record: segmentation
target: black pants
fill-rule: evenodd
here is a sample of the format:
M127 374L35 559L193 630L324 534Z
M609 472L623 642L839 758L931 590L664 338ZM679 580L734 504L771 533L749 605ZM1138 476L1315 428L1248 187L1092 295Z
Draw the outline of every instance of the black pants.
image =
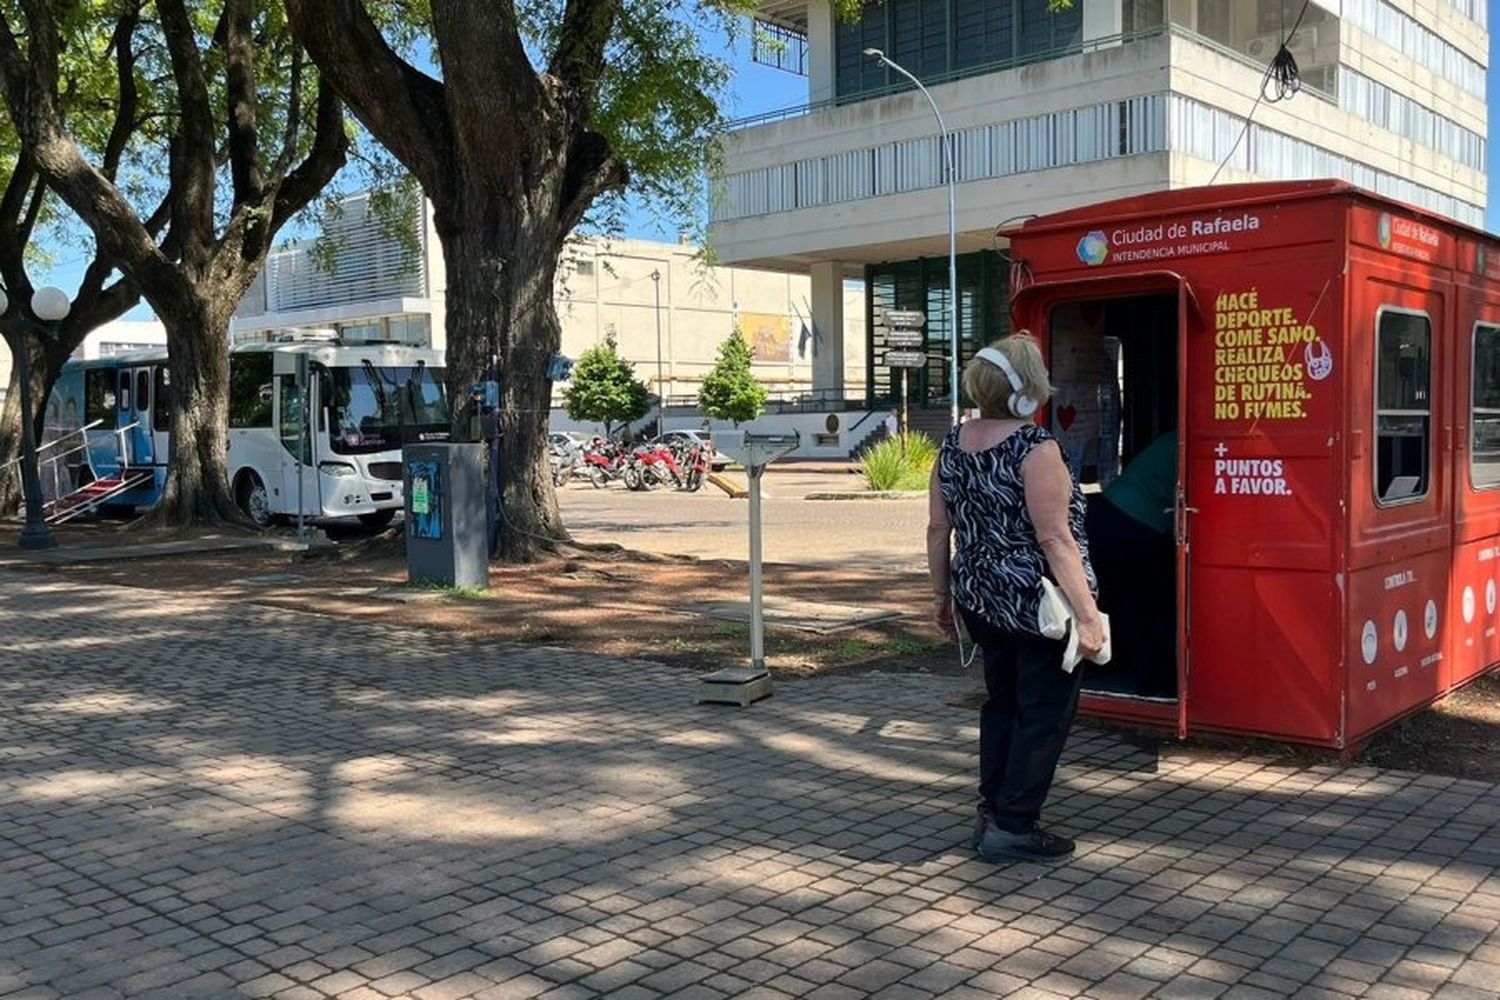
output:
M998 827L1009 832L1026 832L1037 823L1077 708L1082 671L1064 672L1060 667L1065 644L1051 639L1003 632L975 613L960 609L970 636L982 649L988 698L980 715L980 808L989 812Z

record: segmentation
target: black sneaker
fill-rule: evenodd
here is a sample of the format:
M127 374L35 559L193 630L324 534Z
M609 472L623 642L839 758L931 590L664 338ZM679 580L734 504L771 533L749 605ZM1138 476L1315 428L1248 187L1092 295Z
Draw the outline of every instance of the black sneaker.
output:
M1015 833L1002 830L988 823L976 849L984 860L992 862L1007 861L1024 861L1057 862L1073 854L1076 844L1071 839L1048 832L1038 827L1022 833Z
M977 814L973 831L969 843L970 849L978 849L986 829L990 822L991 813L986 807L980 806Z

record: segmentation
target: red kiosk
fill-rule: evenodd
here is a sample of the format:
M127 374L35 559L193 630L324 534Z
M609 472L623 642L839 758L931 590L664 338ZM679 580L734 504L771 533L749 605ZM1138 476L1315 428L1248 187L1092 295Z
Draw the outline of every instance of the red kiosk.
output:
M1110 718L1344 748L1500 664L1496 609L1500 564L1500 239L1337 181L1316 181L1185 189L1118 200L1028 221L1004 234L1011 239L1013 324L1037 334L1049 351L1058 390L1049 417L1088 481L1107 482L1121 453L1126 462L1160 434L1178 430L1178 480L1175 505L1177 673L1175 691L1144 697L1135 679L1144 664L1115 663L1086 676L1083 711Z

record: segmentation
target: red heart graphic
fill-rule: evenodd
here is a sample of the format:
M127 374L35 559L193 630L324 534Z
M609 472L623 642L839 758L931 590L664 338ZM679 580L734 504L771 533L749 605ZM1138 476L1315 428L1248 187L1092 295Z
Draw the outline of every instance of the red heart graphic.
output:
M1060 427L1065 431L1070 428L1077 414L1076 408L1071 404L1066 406L1060 407L1057 414Z

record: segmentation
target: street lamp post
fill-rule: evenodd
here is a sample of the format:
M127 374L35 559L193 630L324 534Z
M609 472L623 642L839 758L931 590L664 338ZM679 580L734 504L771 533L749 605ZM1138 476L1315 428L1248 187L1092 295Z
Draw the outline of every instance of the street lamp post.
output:
M958 382L959 330L958 291L956 268L955 170L952 158L953 154L949 133L936 103L927 89L916 77L878 49L868 48L862 52L881 64L899 73L913 84L927 100L937 120L942 148L942 160L947 187L949 247L949 306L950 340L949 375L951 404L950 413L952 425L959 423L959 386Z
M657 349L658 389L659 401L657 434L659 438L664 432L664 417L666 393L663 372L662 334L660 304L660 270L653 270L651 277L654 283L656 332Z
M23 339L15 353L21 399L22 463L21 474L25 505L25 521L18 545L24 549L37 550L56 547L56 540L46 520L40 480L38 455L34 424L36 412L32 395L30 363L28 344ZM56 288L44 287L32 294L31 311L41 321L58 322L65 319L71 309L67 294ZM0 314L8 309L9 301L4 292L0 290Z

